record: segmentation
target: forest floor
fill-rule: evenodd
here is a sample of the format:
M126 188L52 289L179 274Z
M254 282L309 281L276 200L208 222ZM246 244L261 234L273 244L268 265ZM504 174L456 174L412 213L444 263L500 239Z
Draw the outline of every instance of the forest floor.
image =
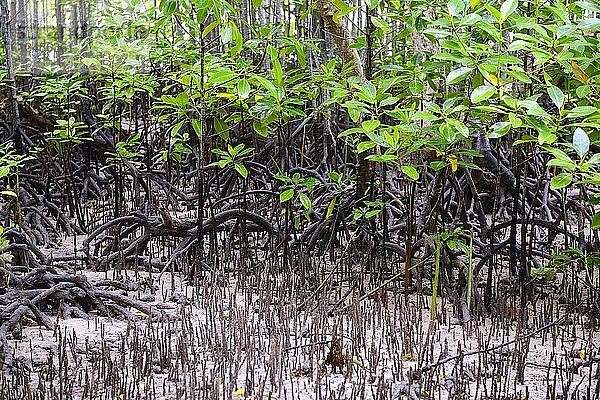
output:
M107 279L148 283L129 295L147 302L166 313L161 321L138 312L135 321L95 316L90 320L76 318L58 321L55 331L24 323L19 340L11 339L17 367L0 375L0 399L233 399L237 398L314 399L597 399L600 395L600 330L571 306L557 302L551 288L538 302L528 304L526 323L518 324L519 308L508 300L494 317L475 317L466 324L454 317L453 306L443 298L438 299L438 312L435 322L430 319L430 296L413 294L406 296L392 287L360 302L356 301L361 294L342 281L329 285L319 296L294 284L294 277L287 272L262 271L244 275L234 272L208 273L202 285L188 286L179 272L161 274L129 270L111 270L101 272L79 271L92 282Z

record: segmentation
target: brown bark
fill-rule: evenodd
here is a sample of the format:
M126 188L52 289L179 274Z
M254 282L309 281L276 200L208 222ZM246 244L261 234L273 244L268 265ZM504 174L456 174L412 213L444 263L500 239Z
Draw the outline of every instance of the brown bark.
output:
M339 22L335 22L334 15L337 10L331 0L316 0L317 8L327 30L332 36L337 47L345 63L353 64L355 68L353 73L359 78L364 79L364 74L361 60L357 50L350 47L354 40L346 26Z
M336 9L331 0L316 0L317 8L326 29L330 33L333 38L337 48L341 55L344 62L354 66L353 74L362 80L365 80L365 74L360 57L356 49L350 47L353 42L351 34L345 25L334 20L334 16ZM369 162L366 158L368 153L357 154L357 180L356 193L359 198L363 198L369 186L371 178L371 170Z

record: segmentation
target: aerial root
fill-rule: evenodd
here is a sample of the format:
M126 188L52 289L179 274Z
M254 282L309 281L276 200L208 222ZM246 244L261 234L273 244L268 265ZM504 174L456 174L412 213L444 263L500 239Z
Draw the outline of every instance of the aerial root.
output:
M21 327L28 323L34 323L54 331L56 323L49 315L56 315L66 319L72 317L91 319L91 313L108 317L123 317L127 319L143 319L162 320L166 318L176 318L155 305L143 300L136 299L126 293L137 289L138 285L106 280L94 283L90 282L85 275L58 274L51 267L40 267L22 275L5 270L0 271L6 273L3 288L4 294L0 296L0 304L3 308L0 318L0 357L4 364L3 368L11 368L13 364L12 350L9 344L9 336L15 339L21 339Z

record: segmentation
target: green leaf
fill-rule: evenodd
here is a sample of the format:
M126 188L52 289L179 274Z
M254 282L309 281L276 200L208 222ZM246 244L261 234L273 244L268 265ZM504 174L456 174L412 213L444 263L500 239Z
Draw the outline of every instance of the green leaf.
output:
M586 132L578 126L575 131L573 137L573 147L581 160L589 150L590 146L590 140Z
M472 103L478 103L480 102L488 99L496 93L496 89L494 86L486 85L482 85L473 90L470 97Z
M197 119L192 119L191 122L192 127L197 137L202 141L202 137L203 133L202 130L203 125L201 121Z
M600 12L600 4L597 3L597 0L590 0L592 1L587 0L584 0L580 1L576 1L575 4L579 7L586 10Z
M202 32L202 33L201 37L204 38L216 27L220 24L219 20L216 20L206 26Z
M428 28L423 31L423 34L428 35L430 35L436 38L441 38L446 37L451 35L451 32L447 31L447 30L432 28Z
M189 100L189 96L187 92L188 91L184 91L180 93L173 99L175 105L176 105L181 108L183 108L188 104Z
M330 202L328 206L326 214L325 219L328 219L332 214L336 205L337 197L334 197Z
M429 165L429 166L432 170L437 171L441 170L441 169L446 167L447 163L443 161L432 161Z
M298 197L302 205L307 211L311 210L312 206L312 202L311 201L306 194L302 192L298 192Z
M362 128L367 132L372 132L380 125L380 121L375 119L373 120L363 121L361 125Z
M491 126L492 131L493 132L488 135L489 138L499 138L507 134L512 126L511 122L507 121L501 121L496 123Z
M229 24L222 25L220 29L220 35L221 41L224 45L225 44L229 43L231 40L233 35L233 31L232 26L228 23Z
M526 41L522 40L519 39L514 41L508 46L507 51L511 52L514 51L522 50L530 46L530 43Z
M591 106L579 106L570 110L566 116L566 118L573 118L584 117L592 114L596 112L598 108Z
M248 172L246 168L243 164L236 163L235 165L234 163L234 168L244 179L247 178L248 174Z
M473 13L471 13L467 15L460 21L460 26L472 26L476 24L483 19L482 18L479 14Z
M418 95L423 92L423 91L425 87L422 81L414 80L409 83L409 89L412 95Z
M222 70L213 71L209 76L207 82L208 86L217 85L227 82L232 81L238 77L236 73L227 69L220 69Z
M417 111L412 114L411 119L413 121L434 121L440 118L436 116L436 115L430 112L426 111Z
M295 189L291 188L280 193L279 200L280 198L280 203L283 203L288 201L293 198L294 194L294 190Z
M500 12L502 16L502 21L506 21L507 18L517 9L518 5L518 0L507 0L501 5Z
M335 171L332 171L328 173L328 177L333 181L338 183L341 177L340 173L339 173Z
M410 178L415 181L419 179L419 174L415 167L414 166L404 165L401 167L402 172L405 174Z
M560 149L554 147L548 146L544 146L544 150L545 149L556 158L561 160L568 161L572 161L569 155Z
M447 118L447 122L449 126L459 133L465 138L469 138L469 130L467 126L462 122L456 119L452 118Z
M549 130L541 130L543 131L539 131L538 140L538 144L540 145L547 144L545 143L550 144L554 143L557 139L557 136Z
M257 80L260 85L268 91L271 96L277 99L278 97L277 89L273 83L266 78L260 75L254 74L253 78Z
M261 5L263 1L264 0L252 0L252 4L253 8L259 8Z
M591 167L596 166L600 163L600 153L595 153L585 162L581 165L581 170L584 172L588 171Z
M356 100L350 100L342 104L348 111L349 115L353 122L358 122L362 113L364 112L368 112L367 105L363 103Z
M373 16L371 16L371 20L376 28L379 28L384 34L388 32L390 30L390 26L388 22L383 19L379 17Z
M359 8L358 6L351 7L341 0L333 0L334 5L340 10L336 11L333 16L333 19L335 23L339 23L341 19Z
M554 268L542 267L538 267L540 268L531 268L530 274L533 280L542 280L550 282L554 280L555 278L555 272Z
M383 147L387 148L390 147L390 146L387 140L384 136L378 134L372 133L366 133L367 137L376 144Z
M569 173L564 172L557 175L551 179L551 183L550 187L555 190L563 188L567 186L571 183L572 179L572 175Z
M458 167L476 170L478 171L482 171L482 169L480 167L473 163L469 162L464 162L460 161L457 163Z
M371 141L362 141L364 142L360 142L357 146L357 152L360 153L361 153L370 149L376 146L377 145L375 142Z
M240 158L244 156L253 152L255 148L249 147L244 148L244 145L242 144L239 145L235 147L240 147L243 149L239 150L238 149L237 157Z
M0 192L0 195L4 195L14 197L15 197L16 199L17 195L14 191L8 190L4 190Z
M520 69L515 69L518 68L513 66L512 69L506 71L507 74L512 77L521 82L526 83L530 83L532 82L529 76L519 68Z
M454 84L463 80L470 74L473 69L468 67L462 67L452 71L447 75L446 80L446 84L450 85Z
M523 121L513 113L509 113L509 120L513 128L517 129L523 126Z
M367 157L368 160L375 162L379 162L386 163L393 162L397 161L398 157L398 155L394 154L375 154Z
M272 68L271 73L272 77L276 84L281 85L283 77L283 72L280 60L279 59L279 51L273 46L269 45L267 48L267 53L269 54Z
M581 99L585 98L591 93L591 89L589 85L581 85L576 88L576 95Z
M293 181L288 176L281 174L277 174L273 176L274 178L283 182L287 184L289 184Z
M362 85L358 86L358 89L361 91L357 95L361 100L366 101L369 103L375 103L376 99L376 88L371 82L367 82Z
M223 140L228 140L229 138L229 127L227 123L223 120L219 118L215 118L213 123L214 125L215 130Z
M0 178L2 178L8 176L10 172L10 167L8 166L0 166Z
M373 209L375 210L370 210L365 213L365 218L368 219L373 217L380 213L382 211L379 209Z
M242 79L238 81L237 86L237 93L240 99L245 99L249 96L251 89L250 85L246 79Z
M578 24L578 28L581 30L594 31L600 31L600 18L589 18L582 21Z
M461 0L449 0L447 4L448 11L451 16L457 16L464 11L465 7L466 7L465 3Z
M500 23L504 22L503 21L502 13L492 6L488 4L486 4L485 7L499 24Z
M594 214L592 218L591 228L594 229L599 229L600 227L600 212L597 212L599 213Z
M542 117L548 119L552 118L550 116L536 101L532 100L523 100L518 102L519 106L526 108L528 116L529 115Z
M377 7L379 4L379 0L365 0L365 3L369 9L373 9Z
M342 0L333 0L332 2L333 4L339 11L344 12L351 8L347 3Z
M231 48L231 52L232 56L236 56L242 50L244 39L239 29L235 23L236 22L230 21L233 33L233 40L236 44Z
M165 4L163 9L162 9L164 17L170 17L175 11L177 6L177 2L174 0L168 0Z
M551 85L552 86L548 86L547 90L548 94L553 102L559 110L561 109L564 103L565 99L564 93L561 90L561 89L555 86Z
M178 122L173 126L171 127L171 131L172 135L176 135L183 126L183 125L185 121L182 120Z
M259 135L263 137L268 137L267 124L259 120L254 120L252 124L253 128Z
M547 166L554 166L562 168L567 171L569 172L573 172L576 168L577 165L574 162L570 161L563 160L557 159L556 158L547 162Z
M381 107L384 107L392 105L396 103L400 100L399 98L394 96L390 96L381 101L380 104Z

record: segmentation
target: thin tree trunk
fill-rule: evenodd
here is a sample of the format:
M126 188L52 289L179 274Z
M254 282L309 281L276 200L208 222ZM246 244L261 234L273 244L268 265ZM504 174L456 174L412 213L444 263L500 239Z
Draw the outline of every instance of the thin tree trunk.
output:
M340 22L336 22L334 19L336 8L333 4L332 0L317 0L317 10L323 21L325 28L333 38L335 44L345 63L350 64L354 66L353 74L364 81L365 77L362 63L359 55L356 49L350 47L353 42L353 39L347 27ZM357 154L358 161L357 174L357 193L358 198L363 198L370 183L370 178L371 174L369 162L366 158L367 154Z
M10 39L13 44L16 42L16 23L15 25L16 20L14 17L16 15L17 4L16 0L10 0L10 6L9 13L6 15L14 16L11 18L7 19L8 23L10 26L9 33L10 31Z
M34 74L38 74L40 69L39 62L40 57L39 56L39 7L38 0L33 0L33 10L32 33L32 69Z
M70 16L69 39L69 48L72 53L73 47L78 44L78 35L79 19L78 6L76 2L75 4L71 4Z
M88 11L89 9L87 0L79 0L79 35L80 40L85 40L88 35Z
M28 1L24 0L18 0L17 5L16 16L15 14L16 22L16 34L17 44L19 51L19 63L21 68L25 69L27 61L27 52L26 23L26 15L27 5Z
M367 158L370 153L368 150L357 155L358 159L357 176L357 194L359 198L365 196L368 188L372 183L371 164ZM373 43L375 28L371 20L371 10L365 6L366 12L366 60L363 74L365 79L369 81L373 78L373 62L374 52ZM371 192L371 196L375 195Z
M82 47L82 52L81 57L84 58L89 57L90 44L88 40L88 17L89 13L88 0L79 0L78 4L75 6L79 8L78 13L79 41ZM90 71L86 65L82 65L82 73L86 74Z
M56 58L56 62L60 65L62 65L62 56L64 52L63 43L64 45L64 20L62 0L56 0L55 3L56 20L57 26L56 25L57 33L57 39Z
M350 33L346 26L339 22L336 22L333 17L337 9L333 4L332 0L316 0L317 8L320 15L323 20L326 30L331 34L336 45L345 63L353 64L355 68L353 73L359 78L364 79L364 74L361 60L356 49L350 47L353 41Z
M18 154L23 154L23 149L20 125L20 121L14 70L12 54L12 37L11 26L9 22L10 18L9 10L7 0L0 0L0 33L2 37L3 45L5 54L7 74L5 79L8 89L8 102L9 100L8 114L14 146Z

